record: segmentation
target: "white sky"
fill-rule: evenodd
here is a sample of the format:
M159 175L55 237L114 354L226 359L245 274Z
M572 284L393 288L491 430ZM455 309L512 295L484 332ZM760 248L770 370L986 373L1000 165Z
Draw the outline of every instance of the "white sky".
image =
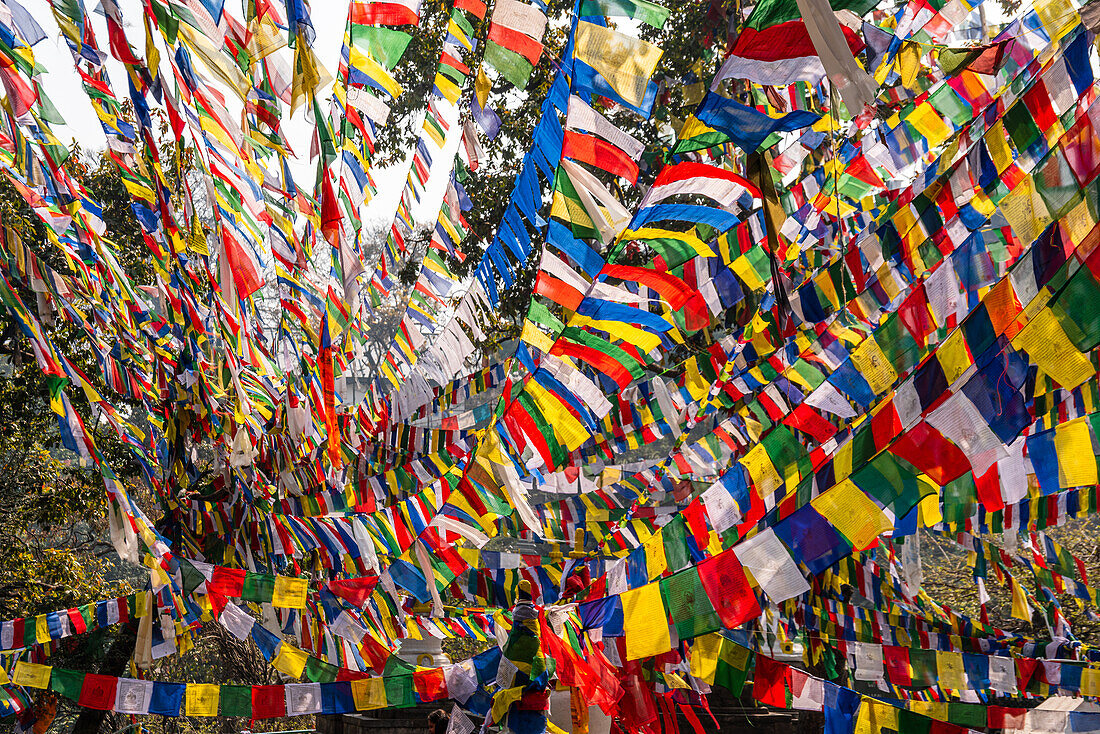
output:
M36 61L48 71L41 77L44 90L68 124L54 127L54 131L65 144L75 138L84 149L98 150L105 149L106 141L99 122L83 89L68 49L55 22L47 0L19 0L48 34L47 38L34 47ZM317 33L314 50L330 75L335 75L338 66L349 0L313 0L310 16ZM364 219L392 221L412 158L389 168L372 168L371 173L377 185L377 196L365 206ZM433 168L426 195L413 212L418 221L434 222L446 185L449 164L460 142L458 126L452 126L443 153L433 155ZM300 112L284 124L285 134L298 159L290 164L296 183L309 189L314 181L316 165L308 159L313 120ZM127 38L139 57L144 57L144 31L142 27L142 8L139 0L120 0ZM105 20L98 10L98 0L84 0L86 8L92 15L97 41L102 50L109 51ZM117 97L124 99L128 90L124 68L112 59L108 59L107 70ZM227 10L239 19L243 14L232 0L226 3ZM414 148L415 140L409 139L409 152ZM328 89L317 97L323 100L327 97Z
M98 150L105 148L105 140L98 120L84 92L68 51L55 22L47 0L20 0L48 34L48 38L35 46L36 60L48 71L43 76L43 84L48 95L68 124L56 127L55 132L66 144L74 137L85 149ZM312 0L311 17L317 34L314 48L322 64L334 75L338 67L349 0ZM387 168L372 168L371 172L377 185L376 197L365 206L364 219L388 223L393 218L408 172L415 140L409 138L407 160ZM424 199L413 211L414 217L421 223L434 223L446 186L450 162L460 143L460 128L452 124L443 152L437 154L433 149L433 170ZM308 188L312 186L316 170L314 162L309 160L312 120L301 111L284 124L284 132L298 159L291 162L291 169L297 183ZM141 22L143 10L139 0L118 0L125 19L126 34L139 56L144 56L144 32ZM106 66L117 96L124 98L128 87L123 66L110 58ZM100 12L91 12L99 46L106 52L108 46L105 20ZM985 4L990 23L1002 23L1007 20L996 2L986 0ZM243 0L229 0L227 6L236 17L241 18ZM98 10L98 0L83 0L89 11ZM324 90L317 98L324 100L329 90ZM454 114L445 103L442 108ZM232 104L232 94L226 98Z

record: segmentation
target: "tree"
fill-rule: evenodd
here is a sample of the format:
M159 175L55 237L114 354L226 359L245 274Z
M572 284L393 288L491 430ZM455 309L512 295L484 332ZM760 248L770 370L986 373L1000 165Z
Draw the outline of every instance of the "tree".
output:
M133 593L145 575L119 562L107 535L105 490L99 473L62 448L57 421L49 405L52 385L42 373L12 314L5 312L0 315L0 417L6 429L0 433L0 589L0 613L5 619L30 616ZM122 672L133 649L133 631L122 626L64 640L55 656L57 664ZM66 271L65 261L47 244L41 224L6 179L0 184L0 218L41 260L62 273ZM73 404L118 475L132 485L138 471L130 453L110 431L101 427L84 402L73 399ZM48 338L85 372L95 374L94 360L73 327L58 320L46 326ZM112 213L108 230L121 240L128 235L124 218ZM73 719L72 707L62 703L58 720L68 722ZM58 707L46 692L37 702L51 712ZM34 303L34 293L15 282L25 303ZM98 729L100 714L82 724L85 731ZM129 261L140 268L141 258L133 252ZM144 494L137 485L131 491Z

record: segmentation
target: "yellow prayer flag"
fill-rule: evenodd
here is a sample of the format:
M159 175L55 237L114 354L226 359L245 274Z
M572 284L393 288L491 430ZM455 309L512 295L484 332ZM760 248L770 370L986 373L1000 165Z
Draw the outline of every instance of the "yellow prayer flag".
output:
M1012 604L1011 617L1031 622L1031 607L1027 600L1025 591L1021 584L1013 579L1009 579L1012 593Z
M568 451L573 451L588 440L592 434L566 407L562 401L535 381L531 380L527 384L526 388L529 394L533 398L539 409L553 429L555 436Z
M903 43L897 57L897 64L901 85L908 89L913 89L916 78L921 67L922 45L911 40Z
M645 226L635 230L625 229L619 236L619 241L627 241L646 242L652 240L664 240L671 239L685 244L691 247L699 257L716 257L716 254L708 244L698 237L694 228L688 231L669 230L658 227Z
M953 384L971 365L973 361L969 353L964 334L961 329L957 329L942 342L937 352L937 357L946 379L948 385Z
M1035 6L1035 11L1051 39L1051 43L1056 42L1076 28L1080 21L1080 15L1071 3L1066 0L1039 0Z
M479 67L475 80L475 93L479 106L484 109L487 102L488 96L492 86L490 81L484 71L483 67Z
M308 588L306 579L282 576L276 576L272 600L272 605L281 608L304 609L306 604L306 597Z
M437 74L435 78L435 86L446 99L452 104L457 104L461 94L461 89L451 80L443 74ZM439 141L438 145L442 147L443 143Z
M762 498L768 497L778 489L784 486L784 481L773 464L770 457L767 453L763 444L757 444L739 460L749 472L754 486Z
M854 734L878 734L885 730L897 731L899 727L898 720L898 709L892 705L864 696L862 698L854 729Z
M520 700L523 694L523 687L518 686L512 688L501 690L496 693L493 698L492 709L492 716L494 721L500 721L508 711L512 704Z
M628 343L638 347L643 354L648 354L661 345L661 340L658 335L627 323L620 321L597 319L575 314L569 324L576 327L591 326L606 332L614 338Z
M1100 669L1089 667L1085 667L1082 671L1080 686L1080 694L1083 696L1100 696Z
M710 389L710 384L702 375L698 367L698 355L686 361L685 366L685 386L693 400L697 401L700 400L708 394Z
M1060 220L1064 230L1068 235L1070 240L1075 247L1081 244L1087 235L1092 232L1097 222L1096 203L1091 197L1080 197L1077 202Z
M283 641L280 646L272 664L276 669L295 679L300 678L304 670L308 657L308 653Z
M835 454L833 462L834 466L834 476L837 482L850 476L853 470L852 464L853 450L853 442L847 442L840 447Z
M391 97L395 98L399 96L403 90L400 84L374 59L353 45L350 50L350 58L352 66L358 70L363 72L382 87Z
M1096 455L1087 417L1081 417L1058 426L1055 432L1055 445L1058 462L1060 487L1065 488L1092 486L1098 483Z
M451 19L448 24L448 32L458 40L462 46L468 49L472 49L472 43L460 26Z
M912 700L908 702L909 710L926 717L940 721L948 721L948 708L946 702Z
M962 653L954 652L936 651L937 662L938 682L941 688L945 688L953 690L967 690Z
M943 521L940 498L939 492L927 495L921 499L918 505L919 518L923 527L931 527Z
M384 681L382 678L365 678L351 681L352 693L355 706L358 711L365 711L385 707L387 703Z
M753 292L758 292L764 288L764 281L758 276L749 259L746 255L742 254L731 263L730 268Z
M529 320L525 320L521 335L521 340L534 347L544 353L549 353L553 346L553 340L548 336L544 334Z
M685 140L707 134L713 134L717 132L715 129L705 124L693 115L686 119L678 133L678 139Z
M719 653L719 659L734 668L742 671L746 670L749 663L750 649L724 638Z
M690 669L691 675L709 684L714 684L719 655L724 638L716 633L710 633L701 637L696 638L691 648Z
M647 542L643 546L645 554L648 580L651 581L660 577L668 568L664 547L663 536L658 532Z
M667 615L664 608L658 583L654 583L622 593L621 600L624 615L623 630L626 641L626 656L630 660L659 655L671 649L671 641L667 621Z
M35 634L36 642L41 643L47 642L51 639L49 631L47 615L39 615L35 617Z
M915 128L917 132L926 138L930 148L934 148L943 143L952 133L951 127L945 123L932 105L925 101L915 107L913 111L907 116L906 121Z
M220 686L215 684L187 684L185 698L186 716L218 716L219 712L220 692Z
M891 388L898 376L893 367L873 337L867 338L862 344L851 353L852 363L868 383L872 391L877 395L881 395Z
M1031 176L1026 176L999 202L998 208L1016 235L1022 242L1029 243L1035 241L1053 219Z
M52 670L52 666L31 663L23 661L18 661L15 666L12 677L12 682L17 685L42 689L48 689Z
M998 172L1003 174L1013 162L1013 154L1008 142L1006 130L1003 121L999 121L990 128L983 138L990 156Z
M607 80L613 89L626 101L632 105L640 107L644 101L649 81L664 51L658 46L592 23L582 21L577 24L574 40L575 57L587 64Z
M846 479L811 501L812 506L840 532L853 546L854 550L863 550L869 547L878 535L893 527L886 515L871 499L850 480Z
M1095 376L1096 372L1089 359L1072 344L1050 308L1039 311L1011 342L1013 347L1024 350L1035 364L1057 382L1064 389L1071 390Z

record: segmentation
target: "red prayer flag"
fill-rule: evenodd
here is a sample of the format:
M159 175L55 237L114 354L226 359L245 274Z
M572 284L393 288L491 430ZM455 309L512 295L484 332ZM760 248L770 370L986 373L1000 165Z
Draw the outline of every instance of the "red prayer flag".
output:
M66 610L66 613L69 618L73 633L78 635L83 634L88 630L83 617L78 608L76 608ZM16 637L16 639L21 639L21 637Z
M418 25L419 17L413 9L399 3L369 2L371 3L353 2L351 6L351 14L350 23L357 25Z
M997 464L992 464L982 476L975 476L976 493L979 501L988 513L1003 509L1005 505L1001 492L1001 484Z
M335 405L334 365L333 360L334 355L329 326L327 303L322 325L320 339L320 346L317 358L322 390L324 398L325 418L327 438L327 451L332 467L337 470L341 465L341 438L338 426Z
M258 685L252 687L252 710L254 719L279 718L286 716L284 685Z
M1078 182L1082 187L1088 185L1100 171L1100 139L1096 135L1090 116L1082 115L1066 133L1062 138L1061 145L1065 158Z
M909 430L890 447L889 452L905 460L926 474L941 486L950 482L972 469L969 460L961 450L924 421L920 421Z
M421 702L428 702L440 700L448 697L448 693L445 680L443 668L436 667L413 672L413 681L416 692Z
M98 710L111 710L115 702L117 677L95 674L86 674L83 683L77 704L81 706Z
M222 227L223 246L237 292L237 298L246 299L261 287L264 281L255 257L251 252L251 247L243 244L230 233L228 227Z
M590 347L563 339L557 339L550 353L556 356L570 356L585 362L614 381L621 388L625 389L634 379L630 371L613 357Z
M567 130L564 135L563 146L563 157L581 161L636 183L639 173L639 168L629 155L614 145L598 137Z
M1016 658L1017 680L1017 687L1021 690L1025 690L1035 672L1040 661L1028 658Z
M760 615L761 609L740 562L731 550L727 550L699 564L698 569L701 583L724 627L733 628Z
M507 49L513 51L527 59L533 66L538 64L543 47L539 41L519 31L514 30L493 22L489 28L488 39Z
M1013 708L997 706L989 706L987 715L988 727L992 729L1020 729L1024 728L1025 722L1025 717L1028 709L1024 708Z
M377 576L340 580L333 580L328 583L328 588L336 595L350 602L357 607L363 607L370 596L379 580Z
M784 663L775 660L762 655L757 655L753 686L753 694L754 698L764 704L778 708L786 708L786 690L790 667Z
M899 307L898 314L903 324L913 337L916 342L923 348L926 343L927 336L934 331L936 327L932 320L923 283L917 285Z
M321 196L321 233L333 248L340 248L339 240L340 224L342 216L330 178L326 174L323 178Z
M636 266L612 264L607 264L602 269L600 274L626 281L636 282L646 286L659 293L663 299L667 302L672 310L677 311L683 307L695 292L686 282L670 273L658 271Z
M1000 68L1008 41L1007 39L985 47L983 51L972 61L966 67L974 73L992 75L996 73Z
M245 569L234 569L216 566L213 571L211 580L207 584L208 591L214 591L226 597L238 597L242 596L246 573Z
M584 295L571 285L540 270L537 276L535 287L535 292L548 298L558 304L572 311L578 310Z
M885 666L888 680L895 685L908 686L912 685L909 658L909 649L904 647L888 645L884 645L883 649Z
M486 4L480 0L456 0L454 7L470 13L480 19L484 18L486 11Z
M801 402L797 407L782 420L783 424L809 434L817 443L824 443L837 433L836 427L808 405Z

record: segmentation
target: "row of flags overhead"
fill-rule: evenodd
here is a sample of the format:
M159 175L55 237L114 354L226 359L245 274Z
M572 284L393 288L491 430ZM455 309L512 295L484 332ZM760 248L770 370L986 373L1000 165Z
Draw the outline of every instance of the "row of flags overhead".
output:
M144 2L140 44L116 4L105 2L106 50L81 2L51 4L151 256L152 282L138 284L122 268L99 204L69 171L31 49L45 37L27 13L13 10L0 37L6 98L0 168L46 227L47 244L5 227L0 299L33 347L67 446L104 476L116 549L152 571L141 601L141 665L187 650L197 629L220 622L256 643L279 672L310 681L262 691L120 679L46 668L54 633L80 629L72 613L10 628L9 710L26 713L26 688L51 688L83 705L134 713L278 716L456 699L466 714L500 722L522 692L507 671L394 671L399 641L425 634L504 642L513 623L500 610L528 591L548 609L535 659L507 658L531 680L547 669L638 730L674 704L700 709L708 685L746 679L751 667L732 630L804 642L807 664L825 659L898 700L1098 693L1091 648L1075 639L1058 594L1097 603L1083 566L1050 539L1031 539L1030 559L968 534L981 620L939 606L920 591L918 529L1017 533L1095 511L1096 437L1095 94L1090 33L1068 2L1043 2L986 43L958 48L947 35L973 8L961 2L904 4L893 12L822 2L763 2L754 7L725 59L699 68L677 137L641 134L666 97L657 35L671 13L646 1L579 1L504 213L466 280L454 274L470 232L467 175L483 162L482 137L501 145L488 74L522 89L541 60L549 19L538 4L458 0L450 17L403 201L377 262L370 262L362 209L375 193L370 171L377 132L402 91L393 74L421 17L416 3L352 1L330 98L308 3L253 2L239 19L218 4ZM758 699L780 707L786 699L872 732L933 709L883 703L756 655ZM164 538L108 464L72 402L82 396L121 438L182 529ZM408 253L411 210L449 133L461 137L428 249L406 303L393 280ZM533 298L506 352L480 360L489 322L526 267L533 268ZM389 298L403 316L362 399L351 396L370 317ZM989 623L985 583L1005 585L1017 618L1037 618L1067 644L1051 649ZM312 120L313 187L294 181L284 123L296 112ZM81 373L50 338L50 319L72 324L93 350L100 375ZM216 498L180 502L181 493L203 486L191 445L209 444L217 456ZM534 553L505 553L485 547L498 534L546 544ZM114 403L117 395L142 405L150 417L139 428ZM57 244L71 269L52 270L35 251ZM622 461L624 452L671 441L647 462ZM840 585L854 582L875 613L842 599ZM125 89L110 78L108 55L125 68ZM104 604L105 625L124 619L118 601ZM278 292L278 319L263 310Z

